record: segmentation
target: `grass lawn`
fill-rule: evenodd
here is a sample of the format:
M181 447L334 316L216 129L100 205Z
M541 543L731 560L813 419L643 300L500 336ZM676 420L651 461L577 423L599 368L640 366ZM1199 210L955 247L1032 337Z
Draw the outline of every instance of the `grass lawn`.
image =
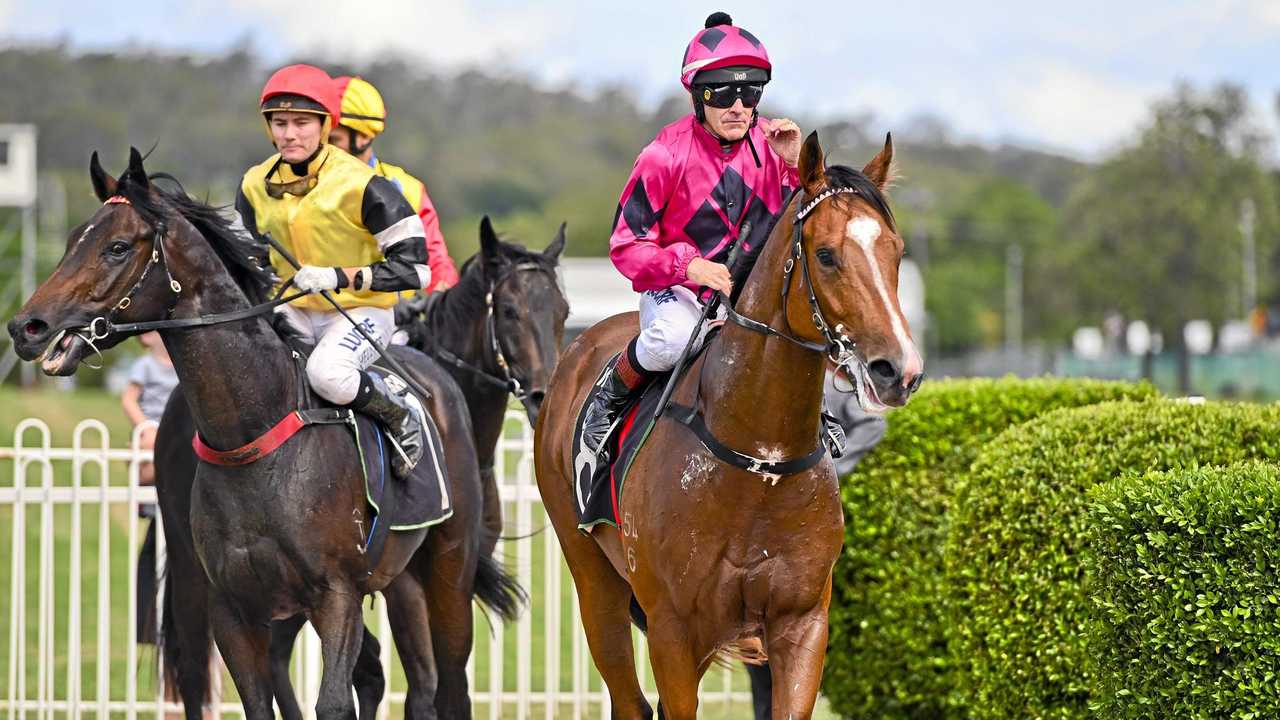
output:
M100 671L97 663L99 602L109 602L109 663L103 673L112 700L125 700L128 690L128 634L132 620L128 595L131 522L135 529L137 546L142 542L146 521L133 519L126 504L115 503L104 511L98 503L81 504L79 536L72 531L73 509L60 504L45 517L39 504L25 510L25 571L18 595L25 608L25 696L34 698L41 676L39 632L43 626L52 639L52 681L55 697L67 698L71 560L72 548L80 546L79 598L81 663L80 697L92 700L97 697ZM523 537L503 544L501 552L510 570L520 576L532 599L521 621L493 632L481 614L477 613L474 657L476 690L490 689L490 658L496 648L503 654L501 688L515 693L522 685L541 693L554 670L561 691L568 692L574 688L574 635L579 632L571 579L540 505L531 506L522 525L517 502L505 505L508 537ZM127 448L130 431L116 397L94 390L58 391L47 386L30 392L0 386L0 447L14 447L14 430L21 418L40 417L50 426L52 447L70 447L75 424L86 418L98 418L108 427L112 448ZM10 696L10 665L14 514L12 506L0 506L0 703ZM40 597L39 572L42 522L47 518L54 551L49 563L53 569L52 624L39 617ZM138 653L136 697L144 699L155 697L154 649L144 645ZM738 692L750 689L744 672L714 669L703 682L704 693L719 694L727 685ZM709 718L750 718L749 705L707 698L701 716ZM547 632L554 616L559 615L558 664L548 665ZM71 462L57 461L52 468L54 485L72 484ZM109 464L111 486L127 486L127 465L121 461ZM602 687L583 642L580 649L590 688ZM0 461L0 487L13 487L14 460ZM506 453L507 483L514 482L520 465L519 452ZM390 692L402 693L406 682L393 656ZM85 486L96 486L103 480L91 466L80 480ZM27 487L40 485L40 467L27 467ZM547 577L549 558L559 566L559 582ZM505 703L500 717L518 717L515 703ZM22 440L29 446L41 442L37 432L28 431ZM544 706L537 702L529 708L531 717L544 717ZM476 703L475 717L490 717L486 703ZM99 562L106 562L108 587L102 589ZM652 689L652 675L643 661L641 677ZM555 716L569 717L573 707L562 703ZM101 441L94 432L84 439L87 446L97 446ZM234 701L235 693L228 679L225 700ZM366 617L376 632L377 617L371 610ZM109 547L105 559L100 554L104 535ZM817 717L831 717L821 702ZM403 709L393 704L390 717L398 717ZM598 716L599 706L592 703L587 710ZM528 466L524 477L533 482Z

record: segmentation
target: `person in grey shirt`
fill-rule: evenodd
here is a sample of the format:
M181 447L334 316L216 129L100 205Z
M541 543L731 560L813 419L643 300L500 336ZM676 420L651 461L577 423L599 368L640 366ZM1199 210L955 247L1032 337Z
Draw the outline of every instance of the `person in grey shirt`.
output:
M835 373L827 371L824 385L824 396L827 413L834 417L845 433L845 446L842 456L834 460L837 476L843 478L852 472L860 460L880 442L887 429L887 422L884 416L863 410L856 393L841 391L835 383ZM847 381L841 380L840 387L849 388Z

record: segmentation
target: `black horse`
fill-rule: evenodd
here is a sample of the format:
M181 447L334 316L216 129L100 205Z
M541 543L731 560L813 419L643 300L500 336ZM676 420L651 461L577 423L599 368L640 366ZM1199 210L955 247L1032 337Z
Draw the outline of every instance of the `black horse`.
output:
M189 516L174 506L174 493L160 497L170 555L188 553L188 571L208 578L170 577L175 592L187 592L173 607L201 606L208 612L215 638L232 675L249 719L273 717L268 622L305 611L320 636L324 666L317 715L322 719L354 716L350 687L362 640L361 597L383 591L411 686L405 715L467 717L471 710L464 668L472 646L472 597L488 598L501 611L515 611L517 586L490 557L480 555L482 498L469 419L456 383L437 365L412 349L396 353L414 380L431 391L426 403L445 440L453 518L430 529L392 533L373 567L364 555L362 527L369 527L361 462L347 429L332 425L309 426L259 461L237 467L200 463L189 492ZM298 385L290 350L253 303L262 304L275 281L260 247L233 231L219 210L152 183L135 148L127 171L118 181L103 171L94 155L89 168L95 191L105 205L71 234L61 262L8 326L18 354L27 361L41 357L46 374L70 375L91 349L116 345L144 324L163 321L162 336L182 380L195 426L208 446L238 448L260 436L295 409ZM175 669L184 695L205 693L207 664L187 661ZM199 704L187 705L187 718L200 718ZM183 325L216 315L219 324Z
M480 555L490 557L502 527L501 503L493 471L493 459L511 393L523 403L533 423L557 358L569 308L557 280L558 259L565 245L564 225L544 251L536 252L498 238L486 216L480 224L481 250L464 264L457 286L397 306L397 324L409 332L410 344L436 357L458 382L469 410L484 492L484 532ZM170 554L170 579L166 586L164 617L176 620L162 626L167 669L187 664L196 669L208 660L208 616L183 585L194 580L180 567L186 556ZM197 462L189 441L194 428L179 385L161 424L170 431L158 438L155 452L159 491L177 507L186 509ZM275 699L285 720L299 720L302 716L288 674L293 647L307 617L300 614L271 623L270 657ZM366 628L353 679L362 720L372 720L385 691L378 639ZM199 706L207 690L202 687L182 696L187 706Z

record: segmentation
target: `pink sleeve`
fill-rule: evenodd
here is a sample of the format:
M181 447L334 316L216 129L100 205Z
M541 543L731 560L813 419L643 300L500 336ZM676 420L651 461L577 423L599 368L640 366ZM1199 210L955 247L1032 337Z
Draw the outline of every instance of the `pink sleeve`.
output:
M798 167L791 167L786 165L785 161L780 160L781 170L782 185L784 189L784 199L787 191L797 189L800 183L798 171Z
M640 154L620 199L610 243L610 257L620 272L631 280L635 291L659 290L685 283L688 264L700 254L696 247L683 241L672 241L664 247L659 220L674 190L674 162L669 150L656 143L652 143Z
M428 253L428 262L431 272L431 283L424 291L429 292L450 287L457 283L458 277L454 263L450 256L441 231L438 216L424 186L421 194L419 216L422 221Z

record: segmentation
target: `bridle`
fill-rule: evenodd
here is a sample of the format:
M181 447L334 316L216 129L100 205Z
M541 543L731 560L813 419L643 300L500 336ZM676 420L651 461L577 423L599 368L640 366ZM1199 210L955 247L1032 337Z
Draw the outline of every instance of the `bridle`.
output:
M844 187L828 187L817 194L806 203L803 188L795 191L797 207L793 223L790 253L783 267L783 283L781 293L782 312L786 330L782 331L736 312L728 303L724 303L729 320L751 331L781 338L807 350L824 354L833 364L852 373L855 363L865 370L865 364L854 352L857 345L847 334L843 324L832 325L826 318L816 295L816 289L809 272L809 259L803 243L803 229L805 221L822 202L833 196L843 194L861 194L856 189ZM798 265L800 271L801 281L805 287L813 324L822 335L826 343L813 342L797 337L789 321L788 304L793 277Z
M115 333L133 333L164 329L197 327L231 322L269 313L277 306L291 301L307 294L302 292L279 296L270 301L235 311L187 318L170 318L181 296L182 285L170 274L164 254L164 240L167 234L167 226L162 219L152 223L152 251L141 273L127 292L111 308L106 314L95 317L87 326L62 330L49 343L47 352L56 347L66 333L78 335L101 359L102 355L96 343ZM132 305L133 298L143 285L152 269L157 266L164 271L172 297L165 314L170 319L119 324L113 321L119 314ZM105 201L103 206L116 204L133 205L125 196L115 195Z
M511 266L487 285L485 293L485 336L487 348L500 374L496 374L468 362L440 345L437 340L440 336L438 326L443 314L432 312L437 296L428 296L428 300L418 314L429 326L427 353L448 364L472 374L482 381L494 387L504 389L529 409L528 393L518 378L511 373L511 365L505 356L497 329L494 296L500 286L507 280L520 272L530 271L551 274L551 269L534 262L522 262Z
M806 203L802 189L795 191L797 208L793 222L790 253L783 267L784 279L781 295L785 332L736 312L726 300L724 304L729 320L748 330L770 336L778 337L809 351L822 354L838 367L852 374L855 363L859 372L866 372L866 365L855 353L856 343L848 337L842 324L831 325L827 320L816 295L816 290L809 271L809 260L803 242L803 227L806 220L823 201L838 194L860 194L856 189L843 187L827 187ZM687 406L674 402L670 403L672 418L688 427L711 453L724 462L750 472L773 476L775 484L779 477L804 471L816 465L828 453L820 432L813 450L806 454L786 459L774 460L756 457L735 450L716 438L706 424L700 408L701 377L695 387L694 402ZM806 287L813 325L824 337L825 343L813 342L797 337L790 323L787 309L792 279L798 265L801 281Z

